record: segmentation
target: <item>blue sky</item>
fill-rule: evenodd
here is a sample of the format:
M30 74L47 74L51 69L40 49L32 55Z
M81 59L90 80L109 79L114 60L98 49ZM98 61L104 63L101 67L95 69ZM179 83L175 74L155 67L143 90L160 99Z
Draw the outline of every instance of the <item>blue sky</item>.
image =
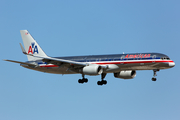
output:
M0 41L1 45L0 66L1 66L0 73L1 77L0 82L0 119L5 120L48 120L50 119L57 120L61 119L66 120L111 120L153 120L179 120L180 96L179 57L180 31L180 18L179 13L180 9L178 0L154 0L148 1L140 0L136 1L132 0L113 0L109 1L105 0L94 0L88 1L78 0L74 1L68 0L64 1L58 0L45 1L29 0L25 1L21 0L0 0L0 21L1 25L0 30L1 37ZM27 61L27 57L21 53L19 43L23 43L19 31L26 28L49 56L66 56L87 55L110 54L148 52L159 52L167 55L177 64L173 69L161 70L158 74L156 82L152 82L153 71L137 71L137 76L133 79L129 80L125 80L114 78L113 74L108 74L105 79L109 82L106 86L98 86L96 81L100 80L100 76L86 76L90 81L86 84L78 84L78 80L82 75L60 75L43 73L23 68L18 64L2 61L2 59L9 59L21 61Z

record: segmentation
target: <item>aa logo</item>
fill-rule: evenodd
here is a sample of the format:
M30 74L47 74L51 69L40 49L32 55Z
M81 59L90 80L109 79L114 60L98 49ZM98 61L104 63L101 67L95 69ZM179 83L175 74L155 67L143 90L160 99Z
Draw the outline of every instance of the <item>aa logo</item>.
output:
M38 55L38 50L37 45L34 44L36 43L31 43L31 46L29 46L28 53L28 54L31 53L32 54L37 53Z

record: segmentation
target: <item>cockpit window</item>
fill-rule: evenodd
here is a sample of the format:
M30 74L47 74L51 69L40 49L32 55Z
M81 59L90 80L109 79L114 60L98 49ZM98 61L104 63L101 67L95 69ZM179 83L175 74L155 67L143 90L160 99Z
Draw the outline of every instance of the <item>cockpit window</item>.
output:
M164 60L170 60L170 58L166 57L164 57L160 59Z

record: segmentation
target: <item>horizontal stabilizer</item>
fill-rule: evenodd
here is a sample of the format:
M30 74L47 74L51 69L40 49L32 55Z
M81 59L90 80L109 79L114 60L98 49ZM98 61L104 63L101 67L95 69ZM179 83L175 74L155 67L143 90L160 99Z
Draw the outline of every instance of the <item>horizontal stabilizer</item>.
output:
M27 53L23 47L21 43L20 44L21 49L24 54L28 54Z
M33 56L32 54L27 54L27 53L21 43L20 44L21 49L23 53L23 54Z
M4 59L4 61L7 61L16 63L29 65L33 66L37 66L34 64L23 62L11 60Z

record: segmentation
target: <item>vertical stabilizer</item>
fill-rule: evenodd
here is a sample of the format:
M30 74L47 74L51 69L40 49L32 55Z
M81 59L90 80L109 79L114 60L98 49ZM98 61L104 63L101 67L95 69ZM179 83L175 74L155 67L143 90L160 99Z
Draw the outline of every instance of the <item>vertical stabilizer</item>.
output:
M30 34L27 30L20 30L20 31L24 45L26 53L28 54L32 54L36 56L44 57L48 57L47 56L38 44ZM34 61L39 60L42 58L35 57L28 55L27 54L28 61Z

